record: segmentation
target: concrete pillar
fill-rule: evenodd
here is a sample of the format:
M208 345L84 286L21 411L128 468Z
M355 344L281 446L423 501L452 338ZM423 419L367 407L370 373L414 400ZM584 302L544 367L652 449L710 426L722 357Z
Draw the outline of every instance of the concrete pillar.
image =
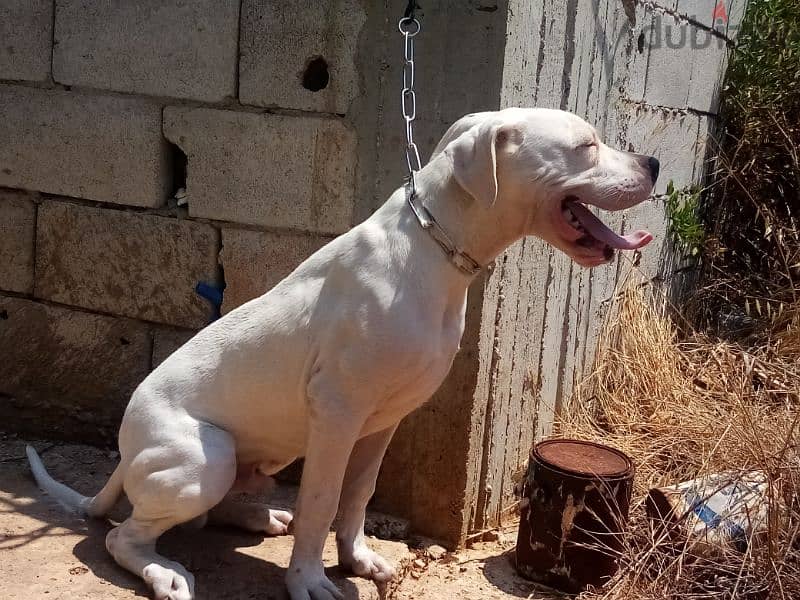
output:
M605 214L605 223L620 230L646 226L658 236L641 258L625 257L591 271L581 269L561 253L531 237L512 246L470 290L466 337L450 376L434 398L401 425L383 467L376 501L383 509L410 517L414 529L459 545L470 532L499 524L514 507L513 487L534 441L550 433L559 412L568 408L572 390L592 364L603 320L608 314L617 282L633 271L657 283L673 265L663 205L653 201L626 215ZM670 179L680 188L703 177L704 136L712 119L728 44L725 34L651 2L632 0L513 0L497 3L451 3L422 13L423 29L418 39L418 136L427 150L454 119L469 112L513 106L541 106L574 111L594 124L610 145L658 156L663 166L657 193L662 193ZM381 60L386 66L372 97L368 91L363 100L381 105L373 170L377 203L397 185L404 171L402 129L399 110L400 39L391 35L380 38ZM663 42L667 33L690 40L712 35L713 46L670 47ZM682 63L681 76L664 81L650 65ZM363 61L371 24L369 20L362 41L362 73L369 73L375 56Z

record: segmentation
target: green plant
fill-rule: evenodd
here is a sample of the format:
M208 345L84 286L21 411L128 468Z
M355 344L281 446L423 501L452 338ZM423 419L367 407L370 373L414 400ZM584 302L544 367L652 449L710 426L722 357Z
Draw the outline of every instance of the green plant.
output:
M699 211L701 192L700 187L694 186L681 189L677 189L671 180L667 187L667 193L665 203L666 214L668 219L669 231L681 251L690 256L697 256L705 239L705 228L700 218Z
M800 304L800 121L800 2L796 0L749 0L744 20L738 32L722 94L721 123L717 137L716 171L700 210L708 234L702 264L702 288L693 296L701 323L712 324L718 321L718 315L738 313L750 315L762 321L771 321L779 317L783 308Z

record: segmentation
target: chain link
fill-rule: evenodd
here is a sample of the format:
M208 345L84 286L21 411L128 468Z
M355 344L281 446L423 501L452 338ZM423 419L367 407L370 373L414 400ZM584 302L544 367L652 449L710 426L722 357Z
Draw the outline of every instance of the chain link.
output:
M413 123L416 117L416 95L414 89L415 80L414 37L419 33L421 26L418 20L411 16L406 16L399 21L398 26L400 32L404 37L404 60L402 76L403 84L401 95L402 114L405 122L406 145L405 155L408 171L406 189L406 200L414 213L420 225L442 249L451 263L457 268L470 276L476 275L481 269L481 265L470 256L459 248L422 203L416 201L415 173L422 168L419 152L413 136ZM412 0L409 4L412 15L415 2Z
M405 155L408 171L408 177L411 187L412 193L416 191L414 173L422 168L418 149L414 141L413 132L413 122L416 117L416 97L414 89L415 79L414 48L414 37L419 33L421 26L418 20L412 17L404 17L399 21L398 28L404 38L403 86L401 94L401 101L402 113L405 123L406 142Z

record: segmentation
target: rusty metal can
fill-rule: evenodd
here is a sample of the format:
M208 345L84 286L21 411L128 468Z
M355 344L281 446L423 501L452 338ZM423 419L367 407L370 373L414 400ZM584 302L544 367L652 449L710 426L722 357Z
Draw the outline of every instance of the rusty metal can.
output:
M653 521L657 540L690 546L695 555L713 557L731 550L745 551L749 546L758 546L767 533L771 516L774 520L780 520L784 506L782 499L766 474L761 471L719 473L665 487L650 490L645 503L647 514Z
M564 439L554 439L538 443L532 450L523 488L521 518L515 555L516 569L525 577L564 592L579 593L590 586L600 587L616 573L626 527L633 485L634 467L630 458L618 450L592 442Z

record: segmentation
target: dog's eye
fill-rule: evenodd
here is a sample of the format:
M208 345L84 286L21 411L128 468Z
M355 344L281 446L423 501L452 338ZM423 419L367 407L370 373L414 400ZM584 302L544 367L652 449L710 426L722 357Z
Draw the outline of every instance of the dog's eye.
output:
M598 143L594 140L592 140L592 141L584 143L579 146L579 148L593 148L598 146Z

